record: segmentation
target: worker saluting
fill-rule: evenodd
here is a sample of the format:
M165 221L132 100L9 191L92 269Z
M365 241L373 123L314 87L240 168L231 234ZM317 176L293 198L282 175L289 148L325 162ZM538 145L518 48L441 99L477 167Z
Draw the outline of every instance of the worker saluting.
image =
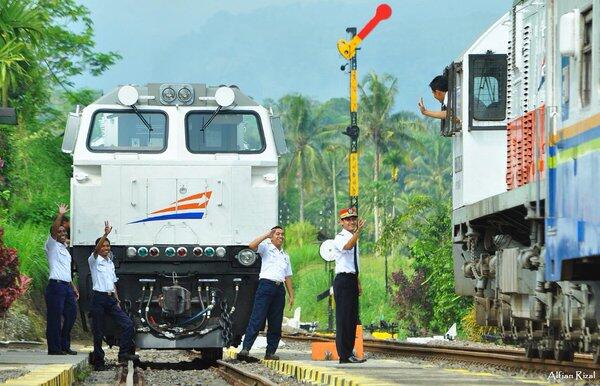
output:
M336 308L336 347L339 357L339 363L362 363L367 360L358 358L353 354L356 330L356 326L358 322L358 298L361 293L361 288L358 274L359 252L357 242L364 225L364 220L358 218L356 208L345 208L338 213L343 230L337 234L334 240L335 272L336 274L333 285Z

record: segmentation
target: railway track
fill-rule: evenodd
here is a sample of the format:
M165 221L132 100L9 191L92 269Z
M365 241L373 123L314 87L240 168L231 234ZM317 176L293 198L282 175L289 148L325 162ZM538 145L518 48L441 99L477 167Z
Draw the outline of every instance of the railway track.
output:
M365 339L363 345L365 351L394 355L411 356L432 359L442 359L456 361L463 361L472 363L487 364L513 369L533 372L552 371L559 371L568 372L600 370L600 366L594 363L591 356L577 355L573 362L559 361L548 359L534 359L526 358L524 351L504 349L488 350L480 348L434 346L400 342ZM284 339L303 341L333 341L334 338L320 335L314 336L290 335L283 335Z
M277 386L277 384L262 376L250 372L233 364L218 360L213 370L230 385L239 386ZM144 373L142 369L134 365L130 360L126 366L120 366L117 371L115 382L115 386L145 386L148 384L144 377Z

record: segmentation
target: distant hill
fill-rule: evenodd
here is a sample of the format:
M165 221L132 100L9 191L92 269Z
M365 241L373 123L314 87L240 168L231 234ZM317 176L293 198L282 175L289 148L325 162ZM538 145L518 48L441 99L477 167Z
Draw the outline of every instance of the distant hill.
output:
M219 6L222 10L207 16L208 2L171 1L167 10L158 6L160 2L152 1L142 9L135 11L136 0L122 0L117 7L132 10L116 15L109 1L96 0L84 3L92 10L99 49L118 50L124 59L99 78L84 77L77 80L77 85L109 89L117 84L175 81L237 84L246 92L259 100L269 97L275 99L289 92L299 92L320 100L347 95L347 77L338 69L343 62L336 49L336 41L345 36L345 28L353 24L360 28L371 18L378 1L259 1L256 9L238 10L233 0L231 10L223 2ZM431 78L438 74L482 32L510 8L511 0L489 1L465 0L460 2L432 0L408 1L388 1L394 10L393 18L382 23L366 40L358 57L360 78L370 71L387 72L399 78L398 109L415 111L418 97L423 96L429 105L435 105L427 86Z

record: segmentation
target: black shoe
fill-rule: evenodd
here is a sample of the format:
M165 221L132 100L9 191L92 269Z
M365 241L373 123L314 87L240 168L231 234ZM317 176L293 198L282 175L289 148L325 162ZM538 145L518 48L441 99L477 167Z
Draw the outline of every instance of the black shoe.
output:
M265 353L264 360L278 360L280 359L279 356L275 355L276 354L271 354L267 353L266 355Z
M63 351L48 351L48 355L67 355L67 353Z
M71 349L66 349L68 350L64 350L65 353L69 355L77 355L77 352Z
M104 371L108 370L108 367L103 363L101 364L95 364L93 367L94 371Z
M139 361L139 356L135 354L124 354L121 356L119 356L118 361L119 362L121 363L130 361Z
M339 362L341 364L354 363L354 364L367 362L366 361L366 359L360 359L355 356L350 356L349 358L345 359L340 359Z

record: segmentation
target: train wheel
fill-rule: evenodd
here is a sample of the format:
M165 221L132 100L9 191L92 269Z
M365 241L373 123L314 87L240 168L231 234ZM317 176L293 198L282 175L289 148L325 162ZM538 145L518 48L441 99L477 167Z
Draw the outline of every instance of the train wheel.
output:
M525 354L526 358L530 359L534 358L538 358L540 354L540 350L535 346L532 344L528 345L527 345L525 349Z
M550 359L554 358L554 352L551 350L545 349L541 349L543 350L539 350L539 358L542 359Z
M574 352L573 350L563 349L555 349L554 352L554 359L558 361L572 361L574 357Z
M203 361L210 363L213 363L217 361L217 360L221 360L223 356L223 349L221 348L205 348L201 349L201 354Z

